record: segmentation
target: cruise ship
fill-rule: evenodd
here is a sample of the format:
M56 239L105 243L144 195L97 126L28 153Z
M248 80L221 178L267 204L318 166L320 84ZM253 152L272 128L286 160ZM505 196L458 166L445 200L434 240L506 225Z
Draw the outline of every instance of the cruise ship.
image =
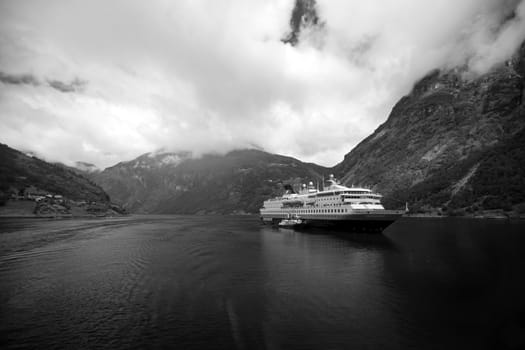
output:
M292 217L301 218L305 226L316 226L335 227L354 232L381 232L388 226L403 215L406 211L398 210L386 210L381 203L381 195L366 188L342 186L331 174L327 186L320 190L314 187L313 183L303 184L298 194L289 185L283 196L266 200L260 210L260 216L263 223L277 224L282 220Z

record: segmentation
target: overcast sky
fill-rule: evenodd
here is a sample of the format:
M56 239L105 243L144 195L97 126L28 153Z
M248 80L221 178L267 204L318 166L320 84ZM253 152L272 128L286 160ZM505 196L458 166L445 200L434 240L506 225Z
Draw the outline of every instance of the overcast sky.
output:
M317 12L324 25L302 31L296 47L281 41L289 32L293 0L150 1L0 0L0 141L18 149L34 151L49 160L71 164L79 159L105 167L160 148L171 150L189 150L199 153L257 146L266 150L329 166L335 165L359 142L385 121L395 102L410 91L413 83L432 69L467 64L471 72L480 73L509 57L525 37L525 4L516 0L317 0Z

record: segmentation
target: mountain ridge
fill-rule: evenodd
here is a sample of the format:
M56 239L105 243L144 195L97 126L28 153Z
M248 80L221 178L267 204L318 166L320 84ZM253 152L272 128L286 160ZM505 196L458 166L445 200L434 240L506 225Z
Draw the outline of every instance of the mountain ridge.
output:
M198 158L193 158L187 153L175 164L162 164L158 157L175 156L169 152L151 157L146 154L127 162L121 162L114 166L106 169L93 177L117 202L136 212L175 213L193 214L200 213L222 213L245 212L256 213L264 198L280 193L279 183L288 182L296 183L314 177L321 178L327 168L311 163L304 163L292 157L271 154L260 150L251 149L249 150L234 150L224 155L206 154ZM148 159L156 164L144 163Z

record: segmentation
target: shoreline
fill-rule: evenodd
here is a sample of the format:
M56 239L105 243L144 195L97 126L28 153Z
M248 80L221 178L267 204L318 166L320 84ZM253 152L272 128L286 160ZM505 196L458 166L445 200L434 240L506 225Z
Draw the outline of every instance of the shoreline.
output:
M412 214L406 214L402 217L419 218L457 218L480 219L503 220L525 220L525 214L521 214L513 213L509 215L502 213L489 213L473 215L472 214L468 215L443 215L432 213L414 213Z
M426 218L439 219L455 218L462 219L474 219L478 220L482 219L489 220L508 220L512 221L519 220L525 220L525 214L506 215L502 214L489 213L478 215L459 215L453 216L441 215L433 213L414 213L412 214L406 214L401 217L404 218L424 219ZM0 215L0 220L15 219L47 219L62 220L69 219L108 218L116 218L129 217L135 215L143 215L147 216L152 215L152 216L159 215L154 213L148 214L139 214L127 213L129 214L113 215L33 215L22 214L18 215ZM212 216L216 215L223 216L258 216L258 213L232 214L234 213L224 214L179 214L173 213L175 214L159 214L162 215L177 215L200 216Z
M114 217L125 216L127 213L121 213L112 203L95 203L90 206L87 205L81 206L70 203L67 206L62 203L44 203L43 205L31 200L10 200L0 207L0 219L61 219L84 218L109 217Z
M43 216L35 215L0 215L0 220L5 219L71 219L94 218L115 218L131 216L128 214L126 215L56 215L58 216L50 215Z

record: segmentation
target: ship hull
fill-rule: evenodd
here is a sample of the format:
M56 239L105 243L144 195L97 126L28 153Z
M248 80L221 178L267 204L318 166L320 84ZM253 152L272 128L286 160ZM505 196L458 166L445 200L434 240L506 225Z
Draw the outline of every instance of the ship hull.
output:
M306 215L302 216L304 223L301 227L306 228L311 227L315 227L339 230L340 231L356 233L381 233L390 225L403 215L403 211L397 211L385 210L380 213L355 214L341 215L336 215L324 217L318 216L320 215L310 216ZM266 215L262 214L261 219L263 223L277 225L283 218L279 215Z
M387 220L382 220L380 221L363 219L361 220L344 220L340 221L320 220L310 220L305 223L305 227L315 227L332 229L357 233L361 232L366 233L381 233L390 225L395 221L395 219Z

